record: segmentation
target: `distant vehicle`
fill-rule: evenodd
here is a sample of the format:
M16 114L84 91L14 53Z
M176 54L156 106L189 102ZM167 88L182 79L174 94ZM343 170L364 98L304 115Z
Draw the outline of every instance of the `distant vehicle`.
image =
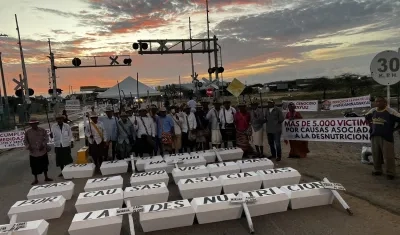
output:
M300 89L289 89L289 92L298 91Z

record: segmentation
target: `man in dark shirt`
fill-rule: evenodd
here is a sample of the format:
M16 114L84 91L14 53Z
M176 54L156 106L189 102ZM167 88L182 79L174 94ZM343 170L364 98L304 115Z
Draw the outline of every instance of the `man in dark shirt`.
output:
M394 138L393 133L397 128L395 123L400 123L400 114L394 110L387 106L387 102L385 98L381 97L375 98L376 108L371 109L366 115L366 119L370 125L370 131L374 169L371 175L382 175L382 170L383 158L385 159L386 165L386 172L388 180L393 180L395 177L395 167Z

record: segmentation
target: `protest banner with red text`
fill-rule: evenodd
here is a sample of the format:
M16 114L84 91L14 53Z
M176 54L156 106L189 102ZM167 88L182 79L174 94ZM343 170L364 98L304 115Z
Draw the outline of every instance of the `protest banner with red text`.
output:
M288 104L292 102L293 103L294 103L296 107L296 111L318 111L318 100L300 101L284 101L283 99L282 104L282 110L287 112L288 110Z
M327 100L323 101L322 105L321 110L336 110L347 109L356 108L367 107L371 107L370 95L367 96L357 97L339 99L335 99Z
M282 127L283 129L282 138L286 140L320 141L329 142L349 142L366 143L370 141L370 136L369 132L370 128L365 118L357 118L340 118L318 119L309 119L285 120Z
M24 147L24 139L25 131L21 130L23 131L0 132L0 149L20 148ZM50 138L49 143L50 144L54 144L53 139ZM50 133L50 132L47 128L46 130L49 135Z

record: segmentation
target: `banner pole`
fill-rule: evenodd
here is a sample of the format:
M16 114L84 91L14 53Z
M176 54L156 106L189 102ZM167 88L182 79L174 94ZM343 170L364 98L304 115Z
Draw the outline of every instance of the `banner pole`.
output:
M390 106L390 102L391 104L390 99L390 85L387 85L387 102L389 108Z
M341 196L336 190L331 190L331 191L335 197L340 202L343 207L348 213L349 215L353 215L353 213L348 205ZM327 178L324 178L323 181L327 183L331 183L330 182Z

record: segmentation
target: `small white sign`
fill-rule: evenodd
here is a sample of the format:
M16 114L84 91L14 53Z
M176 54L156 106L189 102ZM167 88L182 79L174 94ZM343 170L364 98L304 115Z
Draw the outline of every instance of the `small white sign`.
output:
M80 100L76 99L72 99L74 100L66 100L65 106L65 110L70 111L77 111L81 110Z
M19 223L11 224L7 226L0 227L0 233L6 233L14 231L17 231L23 229L27 227L27 222L21 222Z
M133 206L135 207L122 208L117 210L116 215L119 216L117 215L122 215L136 213L142 212L144 211L144 207L142 206Z
M342 184L338 183L334 183L320 182L325 189L338 190L346 191L346 190L343 186Z

